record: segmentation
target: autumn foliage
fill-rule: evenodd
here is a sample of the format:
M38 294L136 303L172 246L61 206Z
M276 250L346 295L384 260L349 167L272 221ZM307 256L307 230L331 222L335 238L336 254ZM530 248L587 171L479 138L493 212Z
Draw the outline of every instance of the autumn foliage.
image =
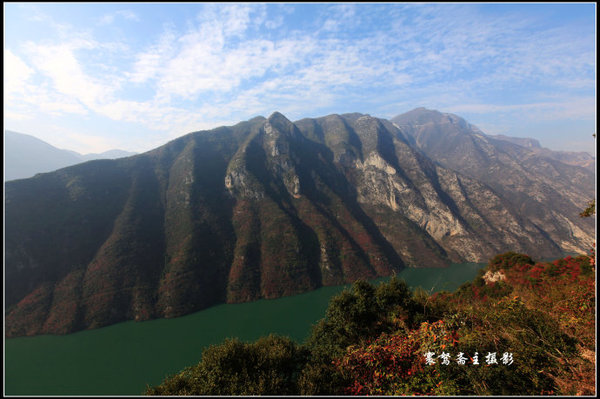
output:
M533 262L527 255L508 253L494 258L473 282L464 285L454 293L442 293L419 297L423 307L422 318L428 320L408 330L402 329L391 334L383 334L374 341L350 347L343 357L334 361L340 373L349 377L349 383L342 389L345 394L374 395L446 395L467 394L472 395L559 394L566 395L594 393L595 377L594 372L595 274L593 258L588 256L568 257L550 262ZM499 356L505 352L514 355L514 364L488 364L480 358L479 365L474 365L472 355L477 352L481 355L494 352ZM426 365L423 357L426 352L454 354L452 363L445 364ZM454 358L457 353L468 354L470 360L458 365ZM490 281L491 271L504 277L497 281Z
M350 377L351 384L343 389L345 394L362 395L379 395L383 394L392 395L434 394L439 395L456 393L455 387L445 384L438 368L425 365L422 354L425 348L431 349L448 350L458 344L458 337L455 331L450 331L445 328L443 320L441 320L433 323L423 322L419 329L409 331L407 335L397 332L390 334L384 333L373 342L362 346L351 346L344 357L335 360L334 363L341 373Z
M233 355L231 342L212 348L198 365L165 380L162 385L148 389L147 394L182 394L205 391L209 386L211 394L234 394L375 395L595 395L595 254L564 258L549 262L536 262L526 255L509 252L493 258L472 282L464 284L453 293L443 292L430 295L421 290L410 290L404 281L394 278L377 286L361 281L331 300L325 316L313 329L310 337L301 345L279 338L270 338L286 351L274 344L275 357L264 339L256 344L236 345L238 355L247 360L238 362ZM261 357L277 360L255 363Z

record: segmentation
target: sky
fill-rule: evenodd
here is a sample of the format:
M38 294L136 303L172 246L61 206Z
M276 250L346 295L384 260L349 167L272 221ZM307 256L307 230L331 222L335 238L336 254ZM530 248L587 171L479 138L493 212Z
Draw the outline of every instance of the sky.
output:
M37 137L57 147L87 153L118 149L139 152L150 150L187 133L235 123L279 111L291 120L355 112L388 119L421 106L459 115L486 133L538 139L543 146L556 150L595 152L596 112L596 5L592 3L455 3L263 3L4 3L4 128Z

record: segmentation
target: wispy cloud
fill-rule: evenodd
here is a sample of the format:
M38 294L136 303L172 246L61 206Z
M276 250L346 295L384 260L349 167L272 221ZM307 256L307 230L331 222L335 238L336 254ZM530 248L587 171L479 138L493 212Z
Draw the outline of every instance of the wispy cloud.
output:
M109 25L114 22L116 18L124 18L122 19L138 22L141 20L135 13L130 10L119 10L112 13L105 14L100 17L98 24L101 25Z
M9 49L4 49L4 71L5 75L4 82L4 86L5 94L22 93L26 90L26 86L29 79L34 72L35 71L31 68Z
M125 72L133 83L143 83L155 77L165 66L168 60L172 58L174 53L173 47L176 43L176 34L168 27L160 38L158 42L151 45L150 48L135 55L135 61L132 72Z
M596 106L596 101L594 97L577 97L569 99L559 99L552 101L535 103L515 104L465 104L446 108L448 112L459 113L468 113L481 114L521 112L527 118L531 120L538 120L543 117L546 120L571 119L586 119L594 117Z
M76 51L82 49L92 49L96 47L95 43L83 40L75 40L71 42L51 46L28 43L26 50L34 66L41 74L50 79L52 86L57 93L71 98L92 109L111 95L113 88L98 81L83 72L81 64L76 55Z
M297 24L287 23L297 9L293 5L204 4L181 25L165 19L155 40L123 37L120 41L104 42L94 30L59 24L41 12L33 14L61 32L57 39L43 38L22 43L20 48L5 49L5 96L13 101L6 111L15 119L35 109L53 114L101 115L111 120L132 123L173 134L230 121L234 122L259 114L269 114L276 109L300 117L325 110L360 111L389 116L402 112L407 105L435 107L450 112L484 115L497 112L518 114L524 110L538 118L594 118L595 57L594 38L573 25L537 26L536 15L518 16L506 13L497 15L481 13L478 8L462 5L416 4L344 4L324 5ZM120 9L95 18L100 27L125 21L143 24L143 18L134 11ZM508 92L517 93L523 87L529 88L507 103ZM551 98L551 92L561 92L561 98ZM345 109L346 105L356 105L357 109Z
M26 63L9 49L5 49L4 53L5 61L5 89L5 102L10 105L6 111L8 112L10 117L20 120L27 119L31 119L34 114L40 111L55 115L64 113L77 114L82 114L86 112L79 102L75 101L69 96L54 90L44 85L34 84L33 79L36 70Z

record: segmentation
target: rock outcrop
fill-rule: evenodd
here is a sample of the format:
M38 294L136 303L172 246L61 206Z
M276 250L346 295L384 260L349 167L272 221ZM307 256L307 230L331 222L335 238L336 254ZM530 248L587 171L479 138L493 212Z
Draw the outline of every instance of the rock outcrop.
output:
M496 254L512 250L538 258L562 255L564 251L585 252L593 239L593 225L577 217L593 189L593 177L586 170L548 159L540 160L508 143L491 139L458 117L421 113L392 122L360 114L335 115L292 122L277 112L268 118L258 117L238 125L189 134L147 153L118 160L93 161L6 184L5 221L6 336L65 333L130 320L180 316L218 303L248 301L296 294L324 286L389 275L403 267L440 267L452 262L484 262Z

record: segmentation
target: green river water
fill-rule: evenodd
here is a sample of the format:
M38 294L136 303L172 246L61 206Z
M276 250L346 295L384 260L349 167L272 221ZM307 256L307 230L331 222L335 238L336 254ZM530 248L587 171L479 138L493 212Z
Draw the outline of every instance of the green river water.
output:
M343 290L344 286L322 287L304 294L272 300L262 300L250 303L218 305L196 313L173 319L161 319L142 322L126 322L98 329L84 331L62 336L50 335L5 339L5 395L140 395L147 385L158 385L167 375L199 362L203 348L220 342L227 337L237 337L245 341L251 341L270 333L288 336L300 343L308 336L311 326L324 316L330 298ZM431 292L443 290L453 291L464 282L472 280L483 264L466 263L453 265L442 269L405 269L398 274L412 287L419 286Z

